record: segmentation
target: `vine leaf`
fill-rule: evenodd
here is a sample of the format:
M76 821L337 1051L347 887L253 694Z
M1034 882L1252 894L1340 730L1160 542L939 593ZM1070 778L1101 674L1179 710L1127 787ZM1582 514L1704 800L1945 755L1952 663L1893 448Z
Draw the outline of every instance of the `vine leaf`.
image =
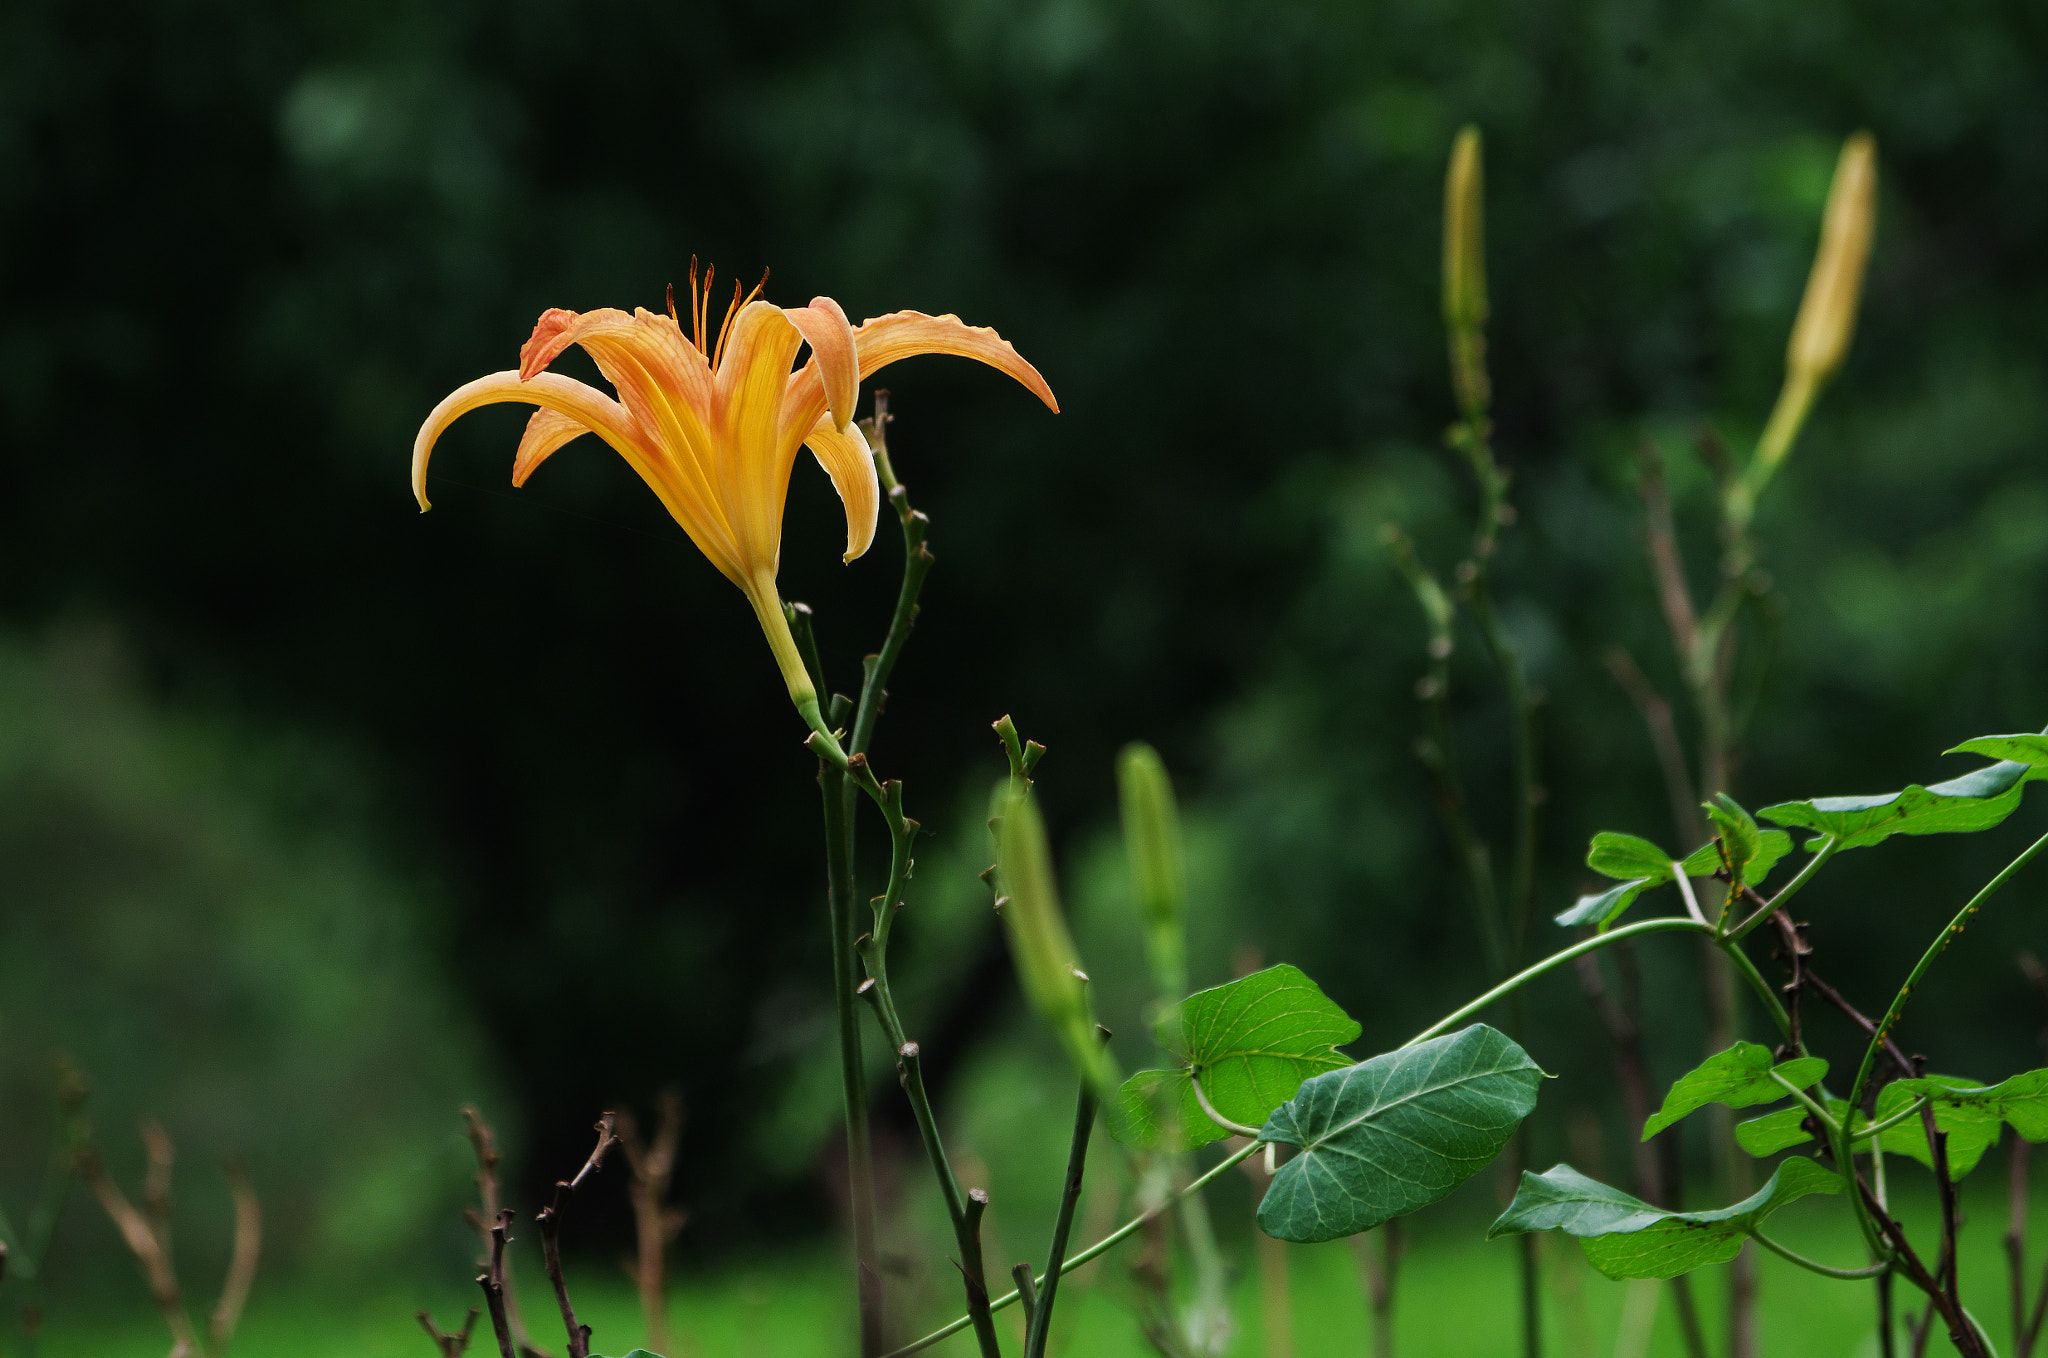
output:
M1757 1044L1738 1041L1734 1046L1709 1058L1672 1084L1659 1111L1645 1121L1641 1139L1645 1141L1696 1110L1714 1102L1737 1108L1772 1102L1788 1097L1788 1091L1771 1077L1775 1074L1803 1090L1824 1077L1829 1063L1818 1057L1798 1057L1774 1066L1770 1049Z
M1962 743L1943 753L1975 753L2005 762L2016 762L2036 768L2048 768L2048 734L2015 734L1979 737Z
M1160 1043L1184 1061L1182 1069L1142 1071L1124 1083L1111 1110L1110 1129L1116 1140L1143 1148L1199 1146L1231 1134L1204 1113L1193 1084L1196 1078L1213 1108L1225 1118L1247 1126L1260 1125L1310 1077L1352 1064L1336 1047L1359 1038L1361 1026L1325 995L1311 978L1292 965L1282 964L1192 996L1163 1014L1157 1023Z
M2036 1089L2022 1083L2029 1075L2017 1076L1992 1090L1965 1078L1939 1075L1889 1084L1878 1094L1876 1121L1881 1122L1906 1110L1916 1098L1932 1089L1945 1092L1933 1101L1937 1130L1947 1134L1950 1175L1960 1181L2000 1139L2002 1110L2010 1109L2023 1136L2032 1127L2035 1141L2048 1134L2048 1071L2028 1073L2044 1078ZM1806 1109L1794 1106L1736 1125L1736 1142L1750 1155L1763 1157L1813 1140L1813 1134L1805 1125ZM1930 1170L1933 1162L1923 1123L1915 1116L1881 1132L1877 1137L1884 1152L1906 1155ZM1831 1097L1825 1106L1838 1121L1848 1114L1847 1101ZM1859 1135L1873 1123L1859 1112L1851 1130Z
M1610 1279L1668 1278L1737 1256L1745 1237L1776 1209L1807 1194L1842 1192L1842 1178L1813 1160L1797 1156L1782 1163L1759 1192L1728 1208L1694 1212L1668 1212L1590 1178L1563 1163L1542 1175L1524 1171L1515 1200L1489 1230L1488 1237L1558 1228L1579 1238L1587 1259Z
M1965 1085L1954 1080L1935 1077L1899 1081L1887 1088L1898 1088L1915 1097L1927 1097L1935 1104L1937 1126L1948 1131L1942 1120L1945 1113L1954 1118L2007 1123L2026 1141L2038 1143L2048 1139L2048 1069L2039 1069L2010 1077L1996 1086Z
M1521 1047L1493 1028L1477 1023L1459 1031L1306 1080L1295 1097L1274 1111L1260 1134L1264 1141L1301 1148L1280 1168L1259 1207L1257 1222L1270 1237L1309 1244L1355 1234L1439 1200L1492 1161L1532 1109L1543 1072Z
M1568 927L1595 925L1603 932L1617 920L1643 891L1674 881L1673 859L1658 845L1639 836L1609 831L1595 835L1588 849L1587 866L1607 877L1624 879L1604 892L1582 896L1568 909L1555 917L1555 923ZM1763 881L1773 867L1792 849L1791 837L1784 830L1757 830L1754 846L1745 847L1744 880L1752 884ZM1688 877L1709 877L1724 869L1719 849L1710 841L1681 861Z
M1948 781L1928 786L1913 784L1898 792L1884 795L1816 798L1770 806L1759 813L1776 824L1813 830L1837 838L1841 849L1874 845L1895 834L1968 833L1996 827L2017 808L2028 779L2048 775L2048 755L2042 763L2008 758ZM2003 742L2041 741L2043 737L2001 736L1978 738L1949 752L1989 752L1975 747L1987 744L2020 752L2020 747L1999 745Z

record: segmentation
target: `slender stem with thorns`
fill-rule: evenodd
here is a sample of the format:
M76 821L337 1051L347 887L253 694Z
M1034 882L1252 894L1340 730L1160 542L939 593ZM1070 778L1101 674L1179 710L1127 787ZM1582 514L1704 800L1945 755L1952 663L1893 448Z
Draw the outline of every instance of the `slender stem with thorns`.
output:
M490 1251L484 1272L478 1276L477 1281L484 1294L501 1358L520 1358L509 1316L505 1280L505 1250L510 1238L509 1227L513 1214L510 1209L502 1209L489 1229Z

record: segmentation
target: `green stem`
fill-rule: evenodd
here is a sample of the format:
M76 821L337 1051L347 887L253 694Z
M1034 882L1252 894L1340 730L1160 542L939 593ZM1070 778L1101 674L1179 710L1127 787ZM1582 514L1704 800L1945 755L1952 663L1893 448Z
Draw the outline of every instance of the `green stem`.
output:
M1624 940L1646 934L1673 930L1711 935L1711 928L1689 917L1662 917L1625 926L1583 940L1523 970L1414 1036L1402 1046L1412 1046L1440 1034L1489 1007L1529 982L1585 954Z
M1864 1054L1848 1098L1850 1108L1860 1107L1872 1068L1885 1039L1903 1011L1913 989L1936 958L1991 896L2048 843L2048 834L2044 834L2023 851L1972 897L1935 939L1910 972L1872 1036Z
M886 446L888 392L876 391L871 444L880 485L899 518L905 549L905 569L895 609L881 650L864 662L864 683L851 733L850 752L866 752L886 694L886 684L915 624L919 610L918 597L935 558L924 543L929 524L927 517L910 506L905 486L895 477Z
M1173 1203L1193 1195L1255 1153L1261 1143L1254 1141L1230 1155L1213 1168L1191 1182L1160 1207L1131 1220L1089 1248L1066 1259L1060 1270L1062 1276L1095 1259L1152 1222ZM970 1323L969 1317L964 1316L919 1339L886 1354L883 1358L907 1358L967 1328ZM999 1311L1017 1303L1021 1294L1014 1290L990 1302L990 1311ZM1036 1280L1040 1289L1044 1287L1046 1278Z
M1916 1116L1929 1101L1925 1097L1916 1100L1905 1109L1879 1122L1856 1131L1852 1139L1859 1141L1877 1136L1888 1129L1910 1117Z
M1834 854L1839 846L1839 839L1834 836L1827 836L1821 848L1814 853L1791 880L1729 935L1732 940L1739 941L1781 907L1805 885Z
M863 1355L878 1352L882 1337L881 1280L866 1099L866 1084L856 996L855 957L853 946L853 867L851 857L852 828L844 772L821 762L819 776L825 823L835 1010L838 1025L844 1110L847 1131L850 1204L854 1230Z
M1086 1158L1093 1131L1097 1104L1091 1085L1084 1080L1080 1087L1065 1182L1050 1244L1043 1291L1038 1295L1028 1328L1025 1358L1044 1358L1055 1298L1064 1269L1067 1244L1075 1211L1080 1197Z
M1825 1265L1804 1257L1764 1235L1761 1231L1752 1229L1748 1234L1761 1246L1801 1268L1826 1277L1842 1280L1859 1280L1873 1278L1889 1271L1892 1266L1889 1259L1864 1268L1846 1269Z
M1768 1073L1772 1081L1780 1086L1813 1115L1821 1127L1829 1133L1831 1140L1841 1129L1841 1125L1822 1105L1803 1090L1774 1070Z

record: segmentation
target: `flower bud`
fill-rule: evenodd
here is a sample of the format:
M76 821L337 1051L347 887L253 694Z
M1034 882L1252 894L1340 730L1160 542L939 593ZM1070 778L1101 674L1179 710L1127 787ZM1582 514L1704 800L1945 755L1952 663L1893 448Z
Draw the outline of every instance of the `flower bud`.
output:
M1181 828L1171 782L1158 753L1146 744L1128 745L1119 758L1119 795L1124 835L1136 897L1147 926L1147 951L1157 985L1164 999L1177 1002L1187 988L1185 950L1186 880Z
M1787 351L1788 374L1795 380L1822 383L1841 365L1854 328L1874 231L1876 176L1874 141L1868 131L1851 135L1842 146L1825 206L1821 238Z
M1490 382L1485 366L1484 331L1488 316L1484 245L1484 190L1481 134L1476 126L1466 125L1455 140L1446 178L1443 253L1443 309L1449 341L1453 383L1461 412L1469 419L1482 414L1490 403Z
M1006 901L1001 911L1019 979L1030 1003L1059 1040L1081 1075L1103 1096L1113 1092L1115 1082L1108 1057L1099 1040L1083 971L1061 907L1042 820L1028 791L1014 792L1006 781L996 792L995 813L998 817L999 876Z

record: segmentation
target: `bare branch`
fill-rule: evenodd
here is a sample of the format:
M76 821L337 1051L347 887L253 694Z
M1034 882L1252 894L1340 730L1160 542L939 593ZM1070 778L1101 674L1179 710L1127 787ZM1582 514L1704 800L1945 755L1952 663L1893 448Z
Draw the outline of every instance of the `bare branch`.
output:
M209 1336L216 1350L224 1353L237 1328L252 1288L260 1258L262 1215L260 1201L239 1157L230 1156L223 1162L235 1206L235 1223L231 1258L218 1302L211 1318Z
M451 1333L439 1330L425 1310L416 1313L418 1321L437 1347L442 1358L460 1358L466 1351L480 1310L473 1306L468 1312L464 1325L460 1331Z
M195 1354L201 1351L183 1306L179 1285L168 1254L148 1217L128 1200L106 1171L95 1147L86 1143L77 1152L78 1172L94 1193L141 1266L154 1299L174 1341L173 1353ZM144 1139L151 1158L151 1186L158 1182L159 1146L153 1143L150 1127L144 1128ZM168 1140L159 1128L154 1128L154 1138L161 1139L162 1187L166 1196L168 1191Z
M577 1321L562 1269L560 1250L560 1217L569 1200L587 1179L599 1170L606 1153L620 1140L615 1132L616 1114L605 1111L595 1125L598 1136L597 1144L573 1180L556 1182L554 1200L538 1214L537 1223L541 1232L545 1267L554 1290L567 1335L569 1358L589 1358L590 1327Z
M667 1350L665 1275L665 1251L687 1221L687 1213L667 1204L676 1165L685 1118L680 1094L671 1087L657 1097L659 1121L653 1143L644 1142L630 1113L619 1114L618 1134L632 1174L629 1195L636 1223L636 1256L630 1268L640 1301L649 1343L656 1352Z

